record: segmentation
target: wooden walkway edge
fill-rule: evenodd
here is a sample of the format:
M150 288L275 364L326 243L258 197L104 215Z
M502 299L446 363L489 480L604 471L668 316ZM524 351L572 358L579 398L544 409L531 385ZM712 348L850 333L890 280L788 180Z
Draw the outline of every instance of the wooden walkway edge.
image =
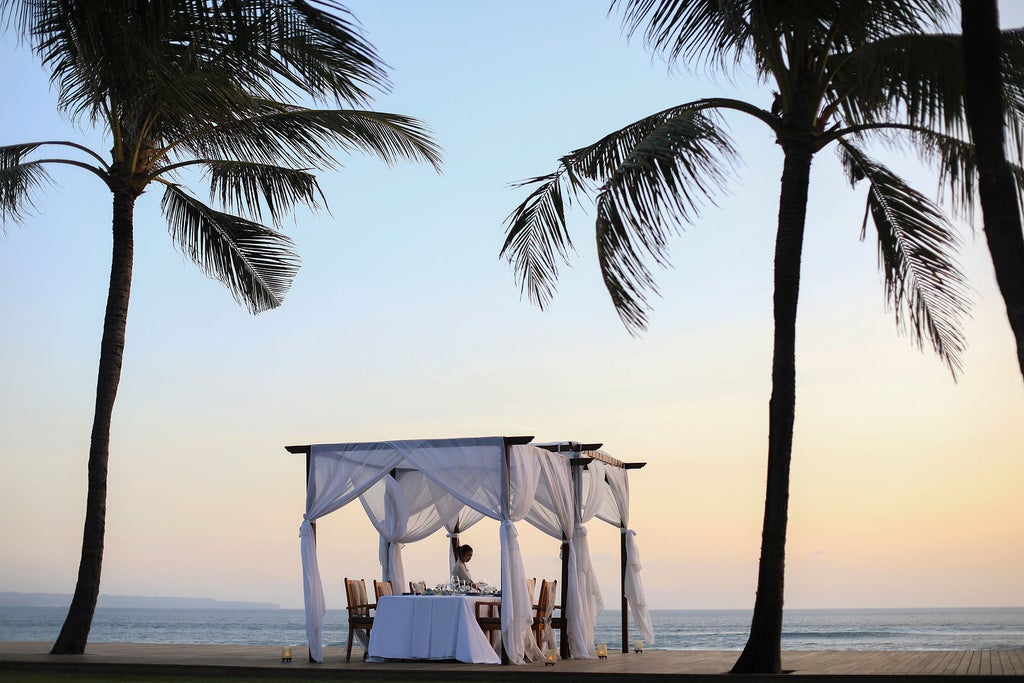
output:
M549 667L539 663L520 666L471 665L454 662L408 662L364 663L354 651L353 662L344 662L344 647L325 647L325 663L309 663L307 648L293 647L294 661L287 663L280 662L280 646L182 645L119 643L90 643L85 655L48 655L51 642L0 642L0 672L22 670L45 670L72 674L78 672L197 676L254 677L270 679L289 676L316 679L373 679L451 681L478 680L528 682L539 677L559 681L666 680L670 678L690 681L709 680L761 681L778 680L779 676L733 676L726 673L738 657L738 651L684 651L648 650L641 654L612 652L606 660L566 660ZM783 666L789 676L829 679L830 683L885 680L940 681L946 683L986 676L997 676L1024 681L1024 648L1009 650L945 651L783 651Z

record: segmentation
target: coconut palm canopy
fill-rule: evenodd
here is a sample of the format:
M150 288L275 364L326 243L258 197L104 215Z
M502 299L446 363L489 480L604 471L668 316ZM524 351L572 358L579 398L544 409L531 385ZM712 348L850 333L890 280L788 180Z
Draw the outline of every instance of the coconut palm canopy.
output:
M109 153L61 138L0 146L0 218L5 223L24 219L53 166L71 166L90 172L113 196L113 255L101 350L89 461L88 495L82 553L74 599L53 653L83 653L99 592L105 530L107 474L112 413L120 379L133 266L135 200L153 184L163 188L161 208L175 244L204 271L224 283L239 302L255 313L280 306L299 265L290 240L277 230L283 216L297 206L319 208L323 199L313 171L337 166L333 156L340 150L369 152L391 164L404 158L439 165L439 151L421 123L408 117L350 108L312 109L308 101L352 107L368 103L371 92L387 85L385 73L371 45L359 34L343 6L330 1L270 0L259 2L179 2L3 0L0 10L38 54L60 96L59 106L73 121L101 128L112 141ZM186 169L199 169L208 181L213 205L196 198L178 180Z
M651 266L667 266L669 237L697 221L702 207L713 201L727 185L740 152L723 125L726 115L748 115L763 124L783 153L774 263L774 352L769 420L768 481L756 601L750 638L733 672L781 673L783 580L796 388L796 324L805 226L810 183L811 160L821 151L834 148L851 184L868 183L865 224L874 226L886 293L899 325L919 344L928 343L956 375L965 344L961 323L968 306L968 286L955 258L959 240L944 210L871 154L872 145L899 146L917 154L949 188L954 215L967 216L974 198L975 156L965 131L963 57L959 35L944 33L952 4L943 0L871 0L792 2L749 0L622 0L611 5L622 12L626 34L642 36L649 49L673 62L727 76L735 69L752 69L771 94L767 105L720 97L686 102L641 119L561 158L554 172L521 182L531 193L510 215L502 254L511 262L524 292L540 307L547 304L571 244L565 210L582 194L596 194L596 253L605 285L624 325L635 331L646 327L649 294L657 291ZM1009 32L1004 43L1006 115L1021 162L1024 102L1024 45L1019 32Z

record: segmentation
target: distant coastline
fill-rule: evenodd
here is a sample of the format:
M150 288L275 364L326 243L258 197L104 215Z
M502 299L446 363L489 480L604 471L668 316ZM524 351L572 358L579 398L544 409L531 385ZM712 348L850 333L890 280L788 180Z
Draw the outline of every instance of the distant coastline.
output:
M281 609L277 603L235 601L223 601L210 598L127 596L118 596L101 594L98 599L97 606L109 608L214 609ZM71 604L72 594L40 593L0 592L0 607L67 607Z

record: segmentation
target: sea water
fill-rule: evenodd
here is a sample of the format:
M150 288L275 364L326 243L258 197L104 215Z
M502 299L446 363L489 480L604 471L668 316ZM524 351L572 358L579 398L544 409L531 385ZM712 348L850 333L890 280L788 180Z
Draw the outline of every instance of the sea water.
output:
M782 647L789 650L943 650L1024 648L1024 608L986 608L978 609L787 609L784 616ZM306 643L303 610L294 609L197 609L101 608L96 610L89 638L91 642L167 643L174 644L298 645ZM655 610L650 613L657 643L645 643L645 649L695 650L739 650L745 644L752 618L749 610ZM67 612L64 607L0 607L0 641L54 641ZM621 648L621 617L619 611L605 610L597 620L595 642L606 642L613 651ZM324 626L324 645L344 644L347 630L346 610L328 610ZM630 641L640 638L635 627L630 623Z

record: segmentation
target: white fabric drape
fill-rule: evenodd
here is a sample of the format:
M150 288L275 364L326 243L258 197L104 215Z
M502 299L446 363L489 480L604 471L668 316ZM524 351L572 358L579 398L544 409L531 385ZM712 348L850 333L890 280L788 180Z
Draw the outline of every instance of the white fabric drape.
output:
M322 626L326 609L316 551L316 541L311 524L321 517L340 508L355 499L401 461L401 456L387 448L377 448L375 444L367 444L367 449L351 458L330 446L313 446L310 453L305 513L299 531L303 573L306 626L310 660L322 662Z
M380 550L381 575L383 581L391 581L394 589L399 593L405 591L406 579L401 551L404 544L424 539L440 529L464 504L436 485L419 470L400 469L393 472L393 476L385 476L359 497L369 519L381 537Z
M635 540L635 531L629 529L629 487L627 470L618 468L607 468L606 478L614 505L604 504L597 516L607 522L620 527L620 533L624 534L626 553L626 573L624 590L634 622L646 642L655 644L655 636L651 622L645 591L640 572L641 568L640 555Z
M527 521L545 534L563 541L562 550L568 554L569 571L566 595L568 604L564 606L569 617L567 637L574 657L586 650L582 641L577 638L579 632L578 623L586 617L580 612L578 576L574 571L576 564L576 547L573 541L575 521L571 467L568 459L561 454L544 451L545 455L539 457L542 484L538 489L535 503L527 516ZM554 648L554 635L552 629L547 629L547 647Z
M574 531L574 539L576 567L570 563L569 574L579 576L577 588L582 618L575 630L576 639L587 645L586 649L581 649L587 658L595 657L594 638L596 618L604 608L604 604L590 552L587 531L585 524L592 519L601 508L608 489L605 479L606 464L598 460L593 460L586 468L578 473L581 479L580 496L576 503L579 518ZM577 657L574 650L573 657Z
M591 559L585 524L600 509L604 494L604 464L597 461L591 462L586 472L580 471L580 494L578 498L574 490L572 469L566 454L548 453L547 457L540 458L544 485L539 489L536 503L526 520L547 535L567 541L562 548L567 552L568 576L566 595L567 634L573 658L588 659L595 657L594 640L594 628L596 617L603 608L603 602Z
M528 445L518 445L510 448L508 473L510 496L501 500L500 530L502 549L502 641L510 661L520 664L525 660L536 661L543 656L531 634L532 616L532 597L527 594L526 578L515 522L524 519L534 503L540 477L540 460L547 452Z

